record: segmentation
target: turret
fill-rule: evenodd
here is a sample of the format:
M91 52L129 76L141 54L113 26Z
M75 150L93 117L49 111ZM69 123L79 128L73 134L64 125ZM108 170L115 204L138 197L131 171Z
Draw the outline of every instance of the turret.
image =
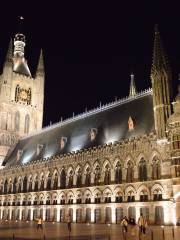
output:
M171 73L170 69L162 44L160 37L160 36L157 25L156 24L155 31L154 47L153 54L153 60L151 72L151 77L153 93L154 116L155 120L155 128L158 140L159 139L165 139L166 137L166 128L167 120L169 117L171 113L170 95L171 85Z
M44 77L44 66L43 53L41 48L39 59L36 73L36 77Z
M129 93L129 97L133 97L137 94L136 89L134 78L134 74L133 73L130 75L131 79Z

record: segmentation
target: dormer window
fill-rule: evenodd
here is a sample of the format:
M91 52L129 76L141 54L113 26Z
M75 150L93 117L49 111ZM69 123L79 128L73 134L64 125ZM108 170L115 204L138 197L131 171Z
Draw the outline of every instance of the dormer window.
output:
M60 148L61 150L64 149L65 146L67 142L67 137L61 137L60 142Z
M90 134L90 140L93 141L95 140L98 132L99 131L95 128L91 128L90 131L89 136Z
M39 156L43 149L43 145L41 144L37 144L37 148L36 152L37 156Z

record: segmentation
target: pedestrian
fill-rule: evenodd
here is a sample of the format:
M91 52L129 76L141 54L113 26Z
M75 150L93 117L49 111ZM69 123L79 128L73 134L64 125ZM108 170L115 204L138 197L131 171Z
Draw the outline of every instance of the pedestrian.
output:
M126 240L126 236L128 229L128 220L126 216L122 219L121 223L123 235L123 236Z
M139 231L141 234L145 234L146 233L147 221L145 218L145 216L144 218L142 213L141 213L139 218L138 221Z
M42 227L43 221L41 217L37 219L37 231L40 227L41 230L43 230L43 225Z

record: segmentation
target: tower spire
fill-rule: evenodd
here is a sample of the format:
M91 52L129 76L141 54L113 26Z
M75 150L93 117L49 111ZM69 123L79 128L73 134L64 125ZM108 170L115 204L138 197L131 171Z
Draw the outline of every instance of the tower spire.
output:
M169 65L166 54L165 53L162 43L159 31L158 24L156 24L155 27L155 36L154 40L153 57L153 61L152 65L151 74L154 74L159 71L165 70L169 76L170 78L171 73Z
M156 25L155 28L154 46L153 53L153 59L151 73L151 78L153 93L154 116L155 122L155 129L157 134L157 138L160 139L166 138L166 132L167 120L169 117L171 113L171 104L170 100L171 86L171 73L170 69L165 52L163 48L163 47L160 35L158 28L158 25Z
M137 93L134 79L134 75L132 72L130 76L131 78L130 86L129 93L129 97L134 97Z

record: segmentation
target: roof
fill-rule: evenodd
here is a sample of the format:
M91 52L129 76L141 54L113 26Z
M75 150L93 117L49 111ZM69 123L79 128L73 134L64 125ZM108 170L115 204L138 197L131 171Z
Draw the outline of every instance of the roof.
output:
M20 57L15 57L14 60L14 64L13 71L26 76L31 77L31 74L29 68L27 64L27 62L24 58Z
M31 135L20 140L11 155L5 159L4 164L5 165L9 166L25 164L41 158L47 158L59 154L64 154L82 149L86 149L95 146L103 145L107 143L144 135L154 131L154 123L153 106L152 89L134 97L123 99L125 100L120 100L92 111L79 115L75 117L48 127L33 135ZM22 155L19 159L17 158L18 150L23 150Z

